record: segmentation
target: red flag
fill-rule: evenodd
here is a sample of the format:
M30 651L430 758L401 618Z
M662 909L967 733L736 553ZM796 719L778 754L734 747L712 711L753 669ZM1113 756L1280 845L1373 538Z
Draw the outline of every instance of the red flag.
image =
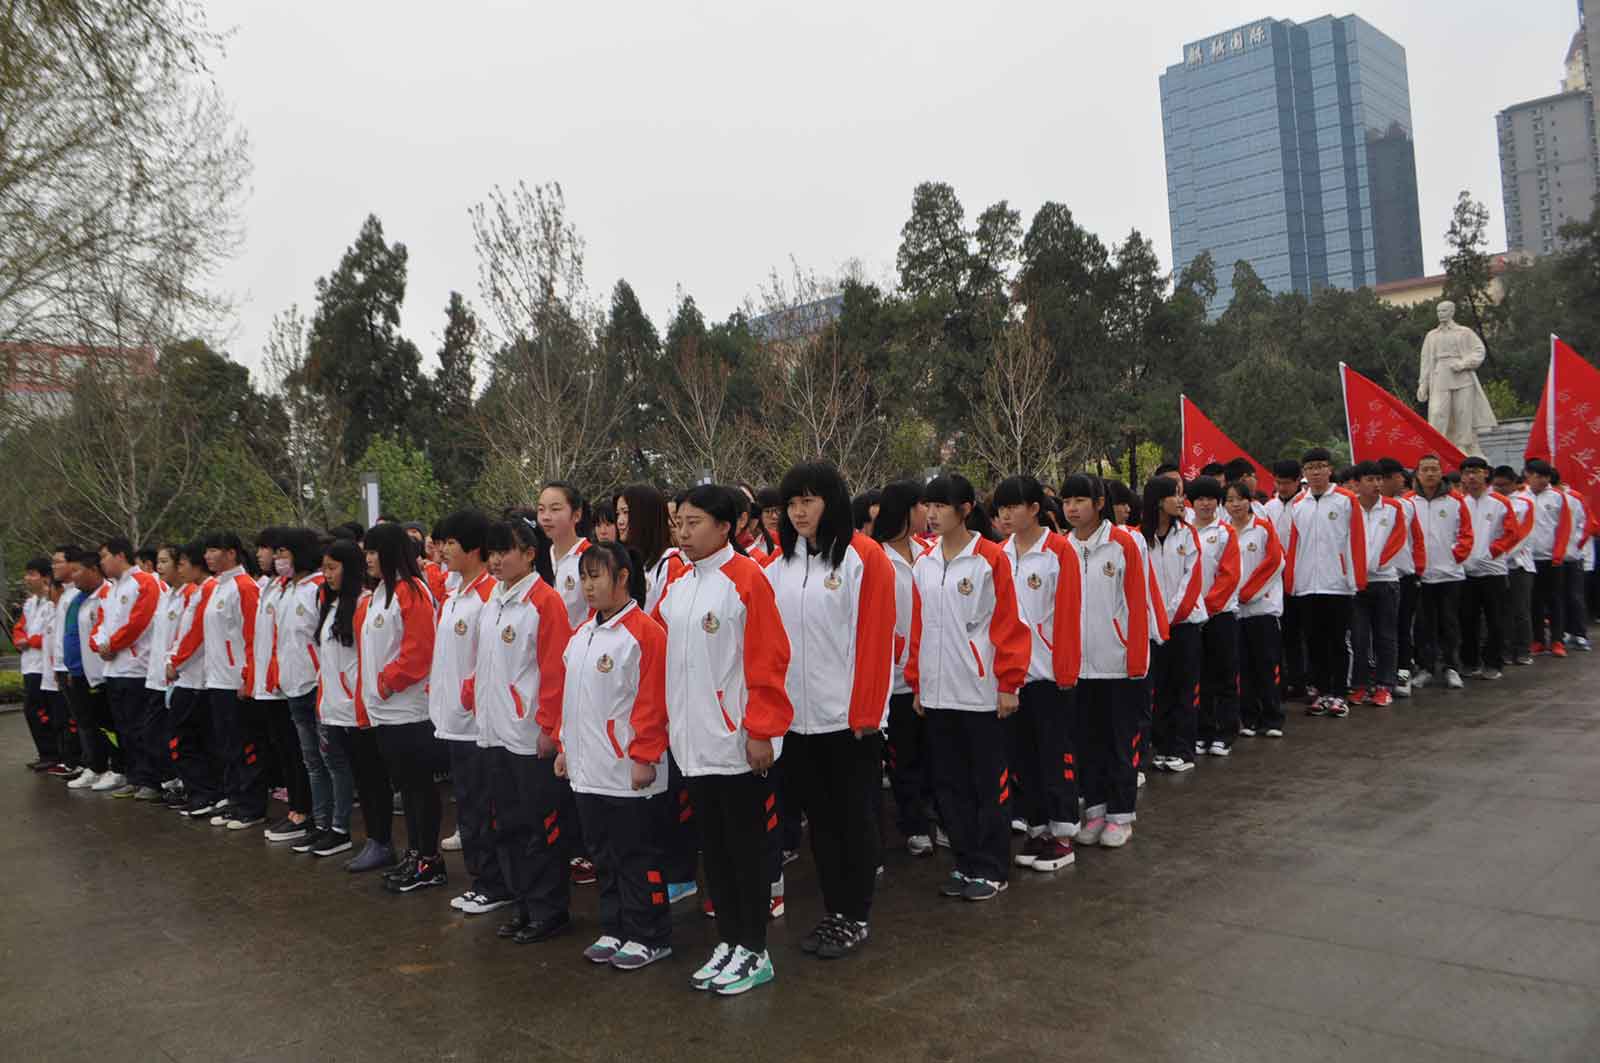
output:
M1407 404L1386 390L1341 362L1340 369L1352 458L1354 462L1375 461L1388 456L1413 470L1419 459L1428 454L1437 454L1446 470L1458 468L1465 455Z
M1581 493L1589 501L1591 513L1600 505L1600 372L1557 337L1551 336L1551 358L1546 382L1525 453L1528 458L1544 458L1557 466L1565 483Z
M1269 491L1274 481L1271 472L1247 454L1202 413L1192 401L1180 395L1180 415L1182 430L1182 452L1180 460L1180 471L1185 480L1191 480L1200 475L1200 469L1211 462L1226 463L1238 457L1245 457L1255 467L1259 491Z

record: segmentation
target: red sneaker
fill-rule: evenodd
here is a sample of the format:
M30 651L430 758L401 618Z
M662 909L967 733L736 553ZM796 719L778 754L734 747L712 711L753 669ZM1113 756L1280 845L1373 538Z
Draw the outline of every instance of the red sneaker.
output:
M1560 642L1554 642L1551 647L1550 652L1552 656L1560 658L1566 657L1567 653L1565 645Z
M1373 695L1371 691L1367 689L1355 689L1350 692L1347 700L1350 705L1364 705L1369 703L1372 699Z
M709 896L703 899L701 908L704 915L708 918L716 918L716 913L713 904Z
M571 880L574 885L590 885L597 883L597 875L592 862L584 858L576 857L570 860L570 872Z
M1530 655L1533 656L1541 655L1547 652L1547 647L1541 642L1536 641L1530 644Z
M1389 707L1393 702L1393 696L1390 691L1384 688L1378 688L1372 695L1370 702L1374 707Z

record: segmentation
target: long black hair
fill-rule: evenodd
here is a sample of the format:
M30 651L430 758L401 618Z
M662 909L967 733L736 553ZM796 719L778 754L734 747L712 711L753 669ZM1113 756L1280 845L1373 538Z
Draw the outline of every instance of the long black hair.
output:
M1064 512L1066 500L1072 498L1090 498L1095 504L1096 511L1101 520L1114 522L1114 515L1111 509L1111 498L1104 481L1098 476L1087 473L1077 473L1069 476L1064 480L1058 493Z
M915 530L909 527L911 512L916 505L923 501L922 486L911 480L900 480L886 485L881 492L879 513L873 525L873 538L880 543L889 542Z
M546 482L540 493L545 490L554 489L561 491L570 506L576 512L575 532L579 539L593 539L593 528L586 499L578 488L569 482L560 480Z
M204 549L234 550L238 562L250 576L259 575L253 551L247 551L237 533L232 531L215 530L206 534L203 540Z
M1143 493L1140 529L1147 542L1153 545L1160 528L1161 504L1165 499L1179 494L1182 486L1170 477L1156 476L1146 482ZM1173 525L1182 525L1186 523L1181 513L1171 518Z
M375 526L366 533L363 545L365 551L376 553L378 557L380 580L386 592L388 602L392 601L397 586L404 582L413 581L425 587L415 547L405 529L400 524L382 523Z
M665 498L659 490L650 485L641 483L627 486L617 497L627 503L628 527L626 544L636 550L645 566L653 568L673 543L671 524Z
M340 588L335 590L325 582L320 593L319 631L326 622L330 611L335 614L331 631L336 640L346 647L354 645L354 615L365 586L365 556L361 547L349 539L337 539L325 549L325 557L340 564L342 568Z
M628 572L627 589L631 598L642 607L646 597L644 566L638 552L618 542L595 543L581 555L579 560L580 572L606 571L615 583L623 570Z
M292 527L279 529L274 548L288 550L292 556L292 564L295 573L308 573L316 571L321 564L323 553L318 535L313 529Z
M969 480L960 474L951 473L939 476L930 481L923 490L923 501L932 504L945 504L957 509L964 504L971 507L965 522L966 529L990 541L998 540L985 508L978 504L975 489Z
M504 552L513 549L534 551L534 569L538 577L553 587L555 583L554 565L551 555L552 542L537 521L535 515L525 508L517 507L506 511L504 521L491 527L486 541L489 552Z
M854 533L851 501L846 484L836 468L827 462L797 464L784 475L779 488L783 508L780 518L779 535L785 559L794 557L799 536L788 515L787 508L789 501L796 497L809 494L821 498L825 505L816 534L817 551L826 556L830 565L836 569L844 560Z
M687 490L680 499L679 505L690 505L708 514L713 520L728 525L728 541L737 553L746 554L745 549L735 540L739 514L748 510L750 502L738 488L714 484L702 484Z

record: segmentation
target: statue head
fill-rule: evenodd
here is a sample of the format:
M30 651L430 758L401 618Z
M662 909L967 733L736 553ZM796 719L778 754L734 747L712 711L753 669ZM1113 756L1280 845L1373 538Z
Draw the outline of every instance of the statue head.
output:
M1451 300L1443 300L1437 306L1437 311L1438 319L1441 325L1447 325L1452 324L1455 315L1456 305Z

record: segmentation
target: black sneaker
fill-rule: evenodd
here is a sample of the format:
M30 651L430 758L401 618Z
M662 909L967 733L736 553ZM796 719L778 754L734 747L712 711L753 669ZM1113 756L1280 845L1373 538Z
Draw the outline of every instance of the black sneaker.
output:
M351 836L346 832L330 829L320 833L315 843L310 850L313 855L319 857L333 856L346 851L352 847Z
M384 873L383 879L386 887L395 882L408 880L414 876L416 864L418 860L418 853L413 849L409 849L402 854L399 864L390 870Z
M268 828L264 834L265 839L270 842L298 841L305 838L315 830L309 820L297 823L286 817Z
M823 939L817 952L818 958L827 959L840 958L854 951L866 943L868 936L868 924L841 917L834 922L831 933Z
M411 874L404 878L392 878L386 881L384 886L392 892L406 893L426 888L447 885L448 879L445 864L441 857L436 856L431 858L416 858L411 864Z
M828 913L802 940L800 946L803 952L810 954L815 954L819 952L823 942L832 934L834 925L840 917Z
M537 921L526 921L524 926L510 939L516 944L523 945L541 942L569 931L572 925L569 913L561 912Z
M325 832L320 828L313 828L305 833L304 837L297 841L290 847L292 852L299 853L306 853L311 851L320 840Z

